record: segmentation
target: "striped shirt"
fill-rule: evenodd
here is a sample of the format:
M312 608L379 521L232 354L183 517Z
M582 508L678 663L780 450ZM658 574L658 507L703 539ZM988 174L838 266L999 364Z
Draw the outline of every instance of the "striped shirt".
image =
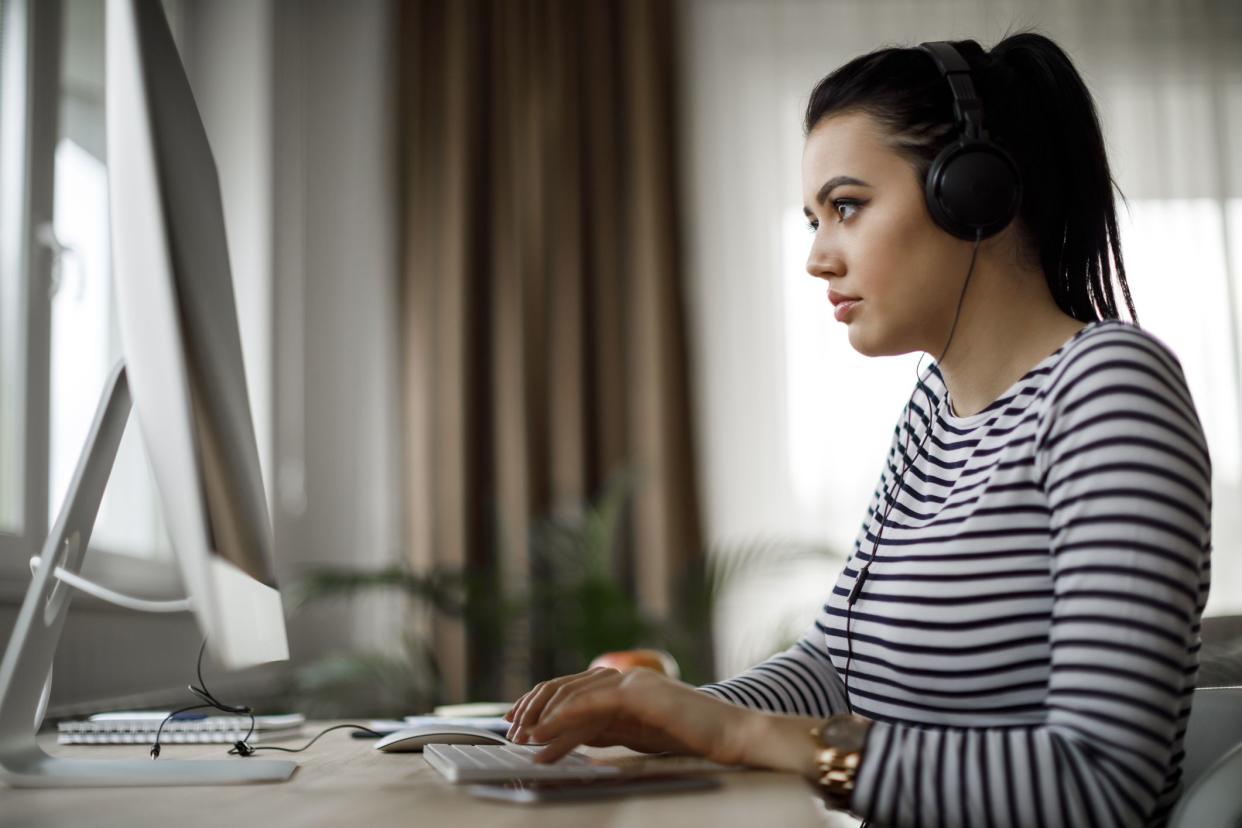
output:
M733 678L700 689L746 707L821 717L846 711L845 671L852 710L872 720L850 809L881 824L899 826L1162 826L1180 791L1182 744L1198 667L1200 618L1209 590L1211 467L1207 444L1178 359L1163 342L1128 321L1104 320L1088 323L987 407L972 416L955 417L937 365L926 369L899 421L883 471L851 554L814 626L793 647ZM907 462L911 465L895 497L859 598L847 615L847 595L871 553L893 482ZM938 409L929 439L918 447Z

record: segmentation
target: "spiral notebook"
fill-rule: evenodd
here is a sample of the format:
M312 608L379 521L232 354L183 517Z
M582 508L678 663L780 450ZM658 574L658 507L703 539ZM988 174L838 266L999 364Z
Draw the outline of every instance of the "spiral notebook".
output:
M167 716L168 712L120 712L95 715L84 720L62 722L58 724L58 744L152 744L160 724ZM215 743L230 744L246 737L250 729L250 716L203 716L190 718L175 718L165 723L160 739L162 744L194 743L199 744ZM298 735L305 721L303 714L254 716L254 732L248 740L253 744Z

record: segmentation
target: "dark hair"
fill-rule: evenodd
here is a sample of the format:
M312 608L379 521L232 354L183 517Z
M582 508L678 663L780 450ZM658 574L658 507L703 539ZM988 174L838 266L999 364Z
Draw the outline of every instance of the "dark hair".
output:
M1126 278L1117 227L1112 179L1096 109L1091 95L1066 53L1048 37L1028 31L1005 37L987 54L974 39L952 42L971 67L974 86L983 103L983 125L992 140L1010 153L1023 174L1023 199L1016 222L1024 254L1035 254L1055 301L1064 312L1081 321L1119 318L1110 278L1115 275L1134 323L1138 323ZM951 91L929 55L917 48L884 48L855 58L820 81L810 96L804 126L807 135L826 117L859 110L873 117L890 135L893 148L910 162L922 183L935 156L956 137Z

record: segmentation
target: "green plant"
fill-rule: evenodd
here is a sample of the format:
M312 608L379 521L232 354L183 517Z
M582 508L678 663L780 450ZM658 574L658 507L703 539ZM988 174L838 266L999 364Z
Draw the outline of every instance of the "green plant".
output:
M331 653L296 671L290 692L297 708L312 717L323 718L363 715L390 717L428 709L442 701L442 685L439 665L428 642L408 632L402 636L402 649L395 653L366 650ZM292 602L296 612L311 605L384 591L401 592L416 609L456 616L465 611L467 590L462 574L439 569L420 575L400 566L391 566L372 571L339 567L318 567L310 570L292 589Z
M370 651L335 653L324 657L300 670L296 678L297 708L312 718L334 718L362 713L375 717L399 717L415 711L430 709L442 701L440 674L430 647L422 640L406 637L404 653L393 654Z
M526 605L531 633L531 654L534 677L564 674L581 670L599 653L647 644L658 645L661 626L647 615L618 575L616 565L625 508L633 487L633 477L624 471L613 476L596 497L577 508L544 518L532 526L529 545L532 564L531 590Z

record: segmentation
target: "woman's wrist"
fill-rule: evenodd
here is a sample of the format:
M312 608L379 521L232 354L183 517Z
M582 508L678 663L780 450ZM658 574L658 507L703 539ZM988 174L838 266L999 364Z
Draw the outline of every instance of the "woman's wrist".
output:
M824 722L822 718L769 713L758 711L750 711L750 720L746 723L745 752L744 764L753 767L762 767L780 771L797 773L812 781L818 777L813 739L809 735L812 728Z

